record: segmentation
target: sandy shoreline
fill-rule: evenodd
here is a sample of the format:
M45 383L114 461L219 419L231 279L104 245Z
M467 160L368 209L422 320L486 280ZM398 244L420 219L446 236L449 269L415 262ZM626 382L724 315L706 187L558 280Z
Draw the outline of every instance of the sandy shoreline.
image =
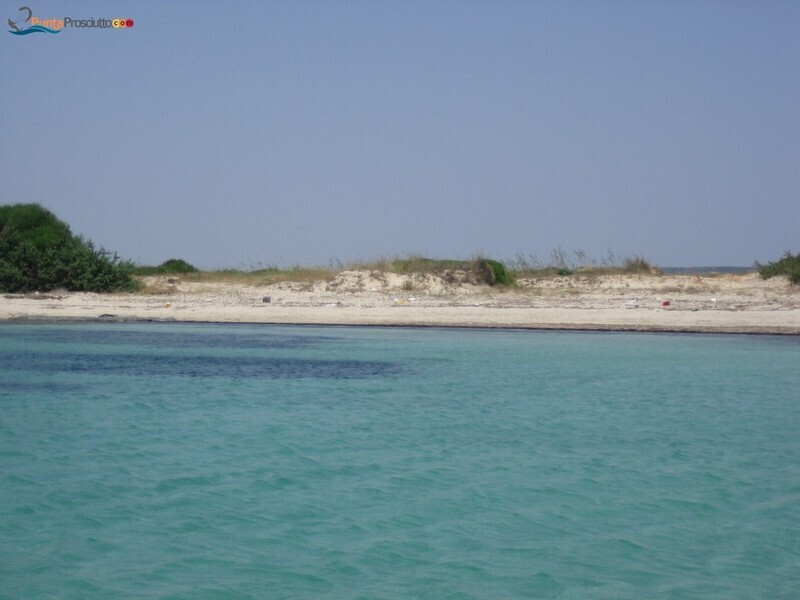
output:
M0 321L163 321L237 323L508 328L575 330L737 333L800 335L800 289L779 278L763 281L756 274L717 276L612 275L588 277L577 276L521 281L515 289L505 290L461 283L451 285L434 276L409 276L351 271L342 273L329 282L301 283L287 282L261 285L186 282L171 278L147 278L145 292L136 294L50 293L0 296Z

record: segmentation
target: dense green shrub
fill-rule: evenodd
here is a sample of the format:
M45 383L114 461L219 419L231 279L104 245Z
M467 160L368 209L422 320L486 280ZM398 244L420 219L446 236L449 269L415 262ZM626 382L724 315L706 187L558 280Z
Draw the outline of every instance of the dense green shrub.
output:
M496 284L505 285L510 285L514 283L514 278L508 271L503 263L490 259L486 259L486 261L492 270L493 272Z
M514 283L513 275L510 274L503 263L491 259L477 258L473 264L473 271L479 281L488 285L493 286L498 284L503 285L510 285Z
M135 268L135 273L139 275L183 274L199 272L196 267L184 260L180 259L170 259L155 267L149 266L140 266Z
M160 268L166 273L192 273L199 271L196 267L184 260L180 259L169 259L160 265Z
M17 204L0 207L0 291L9 292L47 291L57 288L62 288L72 291L134 291L139 284L132 279L133 267L132 263L120 260L117 255L101 248L97 250L91 241L72 235L70 228L51 212L37 204Z
M72 235L68 226L57 218L53 213L36 204L16 204L0 206L0 238L6 238L17 235L19 242L28 243L35 247L41 248L57 246L71 239Z
M800 284L800 253L793 255L788 250L780 260L767 263L766 265L762 265L756 262L756 266L758 267L760 276L765 279L780 275L786 275L792 284Z

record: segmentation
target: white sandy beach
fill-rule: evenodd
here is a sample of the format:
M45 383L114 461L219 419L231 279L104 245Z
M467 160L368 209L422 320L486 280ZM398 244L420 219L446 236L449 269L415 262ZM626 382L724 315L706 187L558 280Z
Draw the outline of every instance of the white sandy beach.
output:
M235 283L196 283L168 277L145 278L145 291L135 294L106 294L55 292L44 294L10 294L0 297L0 321L43 320L163 321L394 326L452 326L465 327L790 334L800 335L800 287L791 285L784 277L764 281L755 274L698 276L684 275L633 275L573 276L520 281L515 288L501 289L463 283L448 283L435 275L409 276L363 271L344 271L328 282L305 283L287 282L259 285Z

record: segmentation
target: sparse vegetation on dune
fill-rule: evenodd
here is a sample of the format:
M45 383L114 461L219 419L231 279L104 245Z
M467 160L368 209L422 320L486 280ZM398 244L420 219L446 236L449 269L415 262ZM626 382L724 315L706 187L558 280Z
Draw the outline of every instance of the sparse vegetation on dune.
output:
M501 285L511 285L514 281L513 274L508 271L502 262L478 256L470 260L448 259L434 259L413 255L407 258L386 259L370 263L356 264L351 268L374 271L387 272L405 275L427 274L438 275L445 279L455 272L464 272L473 274L477 283L482 283L490 286Z
M346 269L389 272L399 274L409 274L442 273L449 270L469 270L472 264L471 260L445 259L436 259L428 258L417 255L411 255L404 258L384 258L372 261L356 262L347 265Z
M518 253L513 260L508 262L517 277L532 278L538 278L560 276L570 276L575 274L586 275L635 274L662 274L662 270L640 255L634 255L618 257L610 251L600 259L591 258L584 251L575 251L570 255L559 247L552 251L548 260L542 260L536 255Z
M295 266L287 268L269 267L261 267L248 270L232 268L225 269L199 270L179 272L175 271L160 271L158 267L151 267L141 266L136 268L136 275L142 277L164 275L178 276L181 281L200 283L225 283L249 285L260 285L283 282L306 282L327 281L333 278L339 271L326 267L307 267Z
M260 285L284 282L310 283L330 281L343 271L363 271L373 273L390 273L414 277L427 276L436 276L449 283L464 282L487 285L504 289L514 286L518 278L537 279L570 275L593 276L612 274L661 274L661 270L641 256L635 255L618 258L611 253L600 260L589 259L583 251L569 255L560 248L552 251L549 262L543 262L534 255L519 254L512 260L503 262L478 255L471 259L438 259L415 255L345 263L337 259L330 260L327 265L306 267L297 265L286 268L275 266L260 266L248 270L238 269L197 270L184 260L172 259L157 267L138 267L136 273L140 275L179 274L181 279L188 282L235 283L250 285ZM187 265L192 268L176 269L175 265ZM409 289L414 288L415 282L408 282Z
M288 268L268 267L249 270L231 269L217 269L189 274L183 277L186 281L203 282L236 283L254 285L261 285L265 283L294 282L306 282L327 281L333 278L338 271L325 267L309 267L293 266Z
M513 284L513 275L502 262L480 257L470 260L444 259L434 259L413 255L405 258L384 259L346 263L336 260L329 261L328 265L307 267L297 266L282 268L275 266L254 268L250 270L228 269L204 271L190 270L180 272L163 268L167 263L178 262L175 258L157 267L138 266L136 273L141 276L180 274L182 280L194 282L234 283L257 285L284 282L305 282L328 281L343 271L364 271L405 275L437 275L445 279L450 278L454 272L465 272L473 274L474 282L492 286Z

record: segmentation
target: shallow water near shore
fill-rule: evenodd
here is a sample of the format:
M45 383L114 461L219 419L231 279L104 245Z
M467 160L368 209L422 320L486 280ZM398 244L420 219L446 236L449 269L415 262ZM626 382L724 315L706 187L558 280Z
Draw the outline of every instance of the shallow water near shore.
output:
M5 324L0 335L0 598L800 598L800 338L790 337L167 324Z

